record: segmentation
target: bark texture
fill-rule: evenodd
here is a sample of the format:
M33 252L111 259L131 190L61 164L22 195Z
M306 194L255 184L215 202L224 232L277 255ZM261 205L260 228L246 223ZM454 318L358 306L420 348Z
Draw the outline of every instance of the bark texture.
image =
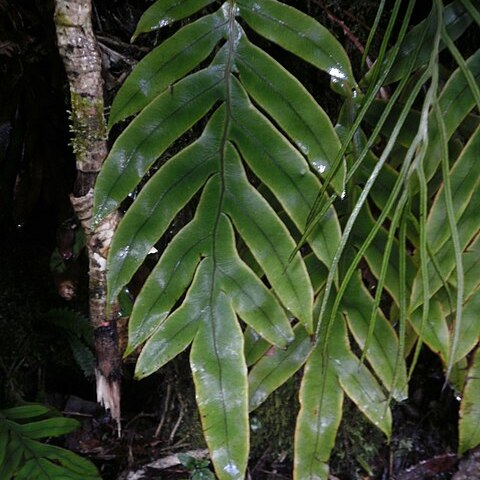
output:
M117 306L107 308L106 299L106 260L112 237L120 217L116 212L111 214L92 231L91 224L93 209L93 189L96 177L107 154L106 131L104 116L102 65L91 23L91 0L56 0L55 16L58 46L64 63L69 82L71 98L72 144L76 158L77 176L71 200L73 207L86 235L89 260L89 279L90 317L95 333L95 346L97 358L96 378L97 382L97 400L108 409L116 421L120 433L120 397L121 363L116 325Z

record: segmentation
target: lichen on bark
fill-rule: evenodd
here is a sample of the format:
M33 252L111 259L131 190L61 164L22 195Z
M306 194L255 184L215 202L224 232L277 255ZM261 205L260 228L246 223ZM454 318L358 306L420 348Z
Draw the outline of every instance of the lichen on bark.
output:
M109 215L92 231L91 224L93 209L93 187L98 173L107 154L106 129L104 114L102 64L91 22L92 5L90 0L56 0L55 19L58 46L66 71L70 88L72 145L76 160L77 176L71 198L73 208L86 234L89 263L89 288L90 318L95 334L95 346L97 357L96 377L97 381L97 400L108 409L120 428L120 394L121 364L116 327L116 316L118 309L115 305L106 307L106 261L112 237L120 216L115 212Z

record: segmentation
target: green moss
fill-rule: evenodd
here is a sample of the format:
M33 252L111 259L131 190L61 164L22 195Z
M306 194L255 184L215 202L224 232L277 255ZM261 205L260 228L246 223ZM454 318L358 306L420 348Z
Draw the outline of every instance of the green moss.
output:
M74 26L73 22L71 20L68 15L64 14L63 12L58 9L57 9L54 16L54 20L56 25L62 27L70 27Z
M252 412L250 417L251 429L251 459L259 458L264 454L267 449L272 457L293 459L294 434L296 417L299 409L298 396L298 391L301 377L297 375L270 395L270 396L259 408Z
M107 139L106 126L104 115L104 108L102 100L93 100L72 91L71 98L72 111L70 113L70 130L72 134L71 144L73 151L78 158L88 154L92 150L92 146L96 141Z
M341 478L358 480L363 479L367 475L371 476L373 466L379 463L375 460L381 449L385 447L386 439L379 429L373 426L349 399L345 397L343 415L330 463L331 471Z

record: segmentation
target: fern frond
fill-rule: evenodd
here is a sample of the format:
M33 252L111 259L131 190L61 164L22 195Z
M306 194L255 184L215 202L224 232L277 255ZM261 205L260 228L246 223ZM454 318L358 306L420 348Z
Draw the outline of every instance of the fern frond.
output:
M72 452L56 446L44 443L39 440L51 437L56 437L72 432L78 428L79 424L76 420L59 416L45 406L37 404L28 404L0 411L0 479L5 480L28 480L34 478L40 480L48 480L52 478L68 478L74 480L97 480L101 478L95 466L89 461Z

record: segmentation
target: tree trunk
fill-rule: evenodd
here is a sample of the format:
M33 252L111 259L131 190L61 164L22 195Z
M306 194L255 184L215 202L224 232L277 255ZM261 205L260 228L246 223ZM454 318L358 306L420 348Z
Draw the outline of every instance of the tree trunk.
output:
M93 189L96 178L107 152L103 94L102 64L91 22L91 0L56 0L55 20L59 50L65 66L69 82L71 99L72 143L76 159L77 176L71 201L76 214L86 234L89 263L89 289L90 317L95 333L95 346L97 359L96 376L97 400L110 411L112 416L117 422L120 434L120 401L121 357L119 352L116 319L118 309L116 305L106 306L106 259L113 234L119 220L119 213L112 213L92 231L91 224L93 209Z

